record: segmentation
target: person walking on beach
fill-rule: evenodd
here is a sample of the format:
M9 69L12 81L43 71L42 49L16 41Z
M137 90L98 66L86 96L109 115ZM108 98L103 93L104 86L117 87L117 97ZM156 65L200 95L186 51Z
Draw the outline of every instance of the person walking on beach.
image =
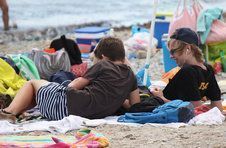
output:
M95 118L102 118L113 114L122 106L125 101L131 105L140 102L139 92L137 86L137 80L131 68L124 63L125 59L125 52L123 44L121 40L113 37L106 37L100 41L95 50L95 55L99 58L98 62L88 69L84 76L75 79L66 87L60 84L43 80L32 80L27 82L19 91L9 106L1 110L0 115L0 120L8 120L12 122L15 122L16 117L28 109L38 106L42 116L50 120L59 120L69 115L76 115L92 119Z
M152 92L154 95L160 97L165 102L177 99L185 101L189 101L196 107L202 105L201 101L203 97L207 97L211 102L210 107L218 107L219 110L223 110L221 99L221 93L215 77L213 69L211 66L204 62L202 52L199 48L199 40L198 36L195 32L188 28L180 28L175 31L170 37L168 45L170 52L171 58L175 60L178 65L181 69L178 72L169 82L163 91L157 88L153 89Z
M0 6L2 10L2 17L4 28L4 30L9 30L9 19L8 8L9 10L8 5L6 0L0 0Z

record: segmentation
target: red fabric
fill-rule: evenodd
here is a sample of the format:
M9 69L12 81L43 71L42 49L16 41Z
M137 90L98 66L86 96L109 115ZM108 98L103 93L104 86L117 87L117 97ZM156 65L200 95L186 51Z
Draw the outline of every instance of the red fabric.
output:
M194 109L194 112L195 116L200 115L198 114L204 113L210 110L210 108L206 105L202 105L197 107Z
M83 76L86 71L87 71L88 65L85 61L84 63L80 64L78 64L71 66L71 72L77 76L78 77L79 77Z
M53 48L47 48L43 50L44 52L51 53L55 53L57 51Z

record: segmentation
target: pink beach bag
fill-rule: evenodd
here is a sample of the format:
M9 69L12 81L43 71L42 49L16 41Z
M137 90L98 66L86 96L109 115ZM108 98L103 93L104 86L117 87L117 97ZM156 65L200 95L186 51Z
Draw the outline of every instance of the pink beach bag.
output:
M182 27L186 27L191 29L195 31L196 31L196 27L197 21L198 16L202 8L202 7L198 1L196 0L179 0L177 8L174 14L173 20L170 22L169 31L169 36L171 36L173 32L177 29ZM182 6L182 1L183 1L183 5Z
M211 27L210 33L208 35L206 42L207 44L211 43L215 43L222 42L226 41L226 23L222 22L224 21L218 20L214 20Z

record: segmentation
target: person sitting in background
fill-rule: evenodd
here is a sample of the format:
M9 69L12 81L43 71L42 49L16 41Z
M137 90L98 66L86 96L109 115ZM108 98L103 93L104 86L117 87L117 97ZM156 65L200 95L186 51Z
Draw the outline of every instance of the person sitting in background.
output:
M125 59L125 50L122 41L116 38L110 37L106 37L101 40L97 46L95 56L98 56L99 61L88 69L84 76L75 79L66 87L60 84L55 83L42 80L33 80L29 81L22 87L13 100L11 104L0 112L0 119L11 119L22 113L28 109L33 108L37 104L42 115L49 120L59 120L69 115L76 115L92 119L95 118L102 118L113 114L121 107L124 102L126 102L132 105L140 102L139 92L137 86L137 80L131 68L124 63ZM124 101L128 99L129 102ZM11 122L15 122L12 119Z
M2 10L2 17L4 28L4 30L9 30L9 16L8 11L9 7L8 9L8 5L6 1L7 0L0 0L0 6Z
M168 45L170 52L171 58L175 60L179 67L182 67L176 74L169 82L163 91L157 88L150 90L154 95L160 97L165 103L172 100L179 99L185 101L189 101L196 107L202 105L201 101L203 97L209 98L211 102L210 107L218 107L218 109L222 111L221 92L215 78L214 72L211 66L204 62L202 52L199 48L199 40L198 36L195 32L188 28L179 28L171 35L169 40Z

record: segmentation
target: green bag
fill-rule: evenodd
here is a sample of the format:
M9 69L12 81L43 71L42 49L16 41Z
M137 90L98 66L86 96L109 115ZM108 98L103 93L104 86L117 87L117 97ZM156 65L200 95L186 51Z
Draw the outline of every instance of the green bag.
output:
M222 52L226 53L226 40L225 42L215 43L209 44L208 43L207 48L204 49L204 54L206 58L206 59L209 63L209 61L214 61L219 58L221 57L221 52Z

